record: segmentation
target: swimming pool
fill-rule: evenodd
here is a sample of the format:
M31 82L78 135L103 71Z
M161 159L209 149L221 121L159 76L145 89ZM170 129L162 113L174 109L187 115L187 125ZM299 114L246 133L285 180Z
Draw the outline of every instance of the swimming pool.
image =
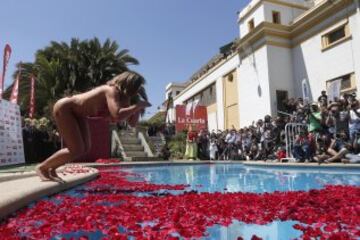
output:
M356 185L360 186L360 169L356 170L349 169L319 168L264 167L248 166L241 164L197 164L195 165L163 166L136 167L124 169L127 171L141 175L146 181L157 184L189 184L191 188L203 192L252 192L259 193L279 191L293 191L302 190L319 189L326 185Z
M279 191L295 191L302 190L307 191L311 189L320 189L327 185L349 185L360 186L360 171L347 169L297 168L255 167L238 164L209 164L205 165L187 165L172 167L165 166L153 167L140 167L128 169L129 172L136 173L144 177L149 182L157 184L189 184L191 189L195 189L200 192L248 192L261 193ZM291 239L301 236L301 232L291 228L297 222L291 221L282 222L278 221L265 225L244 224L240 222L236 221L228 227L216 226L208 229L210 236L204 239L235 239L239 236L243 236L246 239L250 239L254 234L264 239Z
M101 178L93 182L40 201L21 211L0 227L0 237L1 231L27 238L42 239L98 239L108 236L112 239L192 239L193 237L201 239L292 239L301 237L305 233L309 236L329 233L344 234L351 231L350 239L360 235L360 209L359 205L360 193L360 170L342 169L252 167L239 164L187 164L182 165L140 166L102 169ZM348 215L355 214L355 218Z

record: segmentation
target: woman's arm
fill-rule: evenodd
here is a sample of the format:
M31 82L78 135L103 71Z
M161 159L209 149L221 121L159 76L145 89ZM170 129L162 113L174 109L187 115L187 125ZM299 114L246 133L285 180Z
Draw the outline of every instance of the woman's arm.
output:
M119 121L129 119L132 115L136 114L146 106L143 106L140 101L139 103L129 106L130 107L120 108L120 109L117 114L117 118L115 118Z
M108 109L112 119L117 119L118 117L118 113L121 108L122 105L126 105L125 104L121 104L118 97L119 93L115 88L107 86L106 93L105 92ZM128 103L127 104L128 106Z
M129 118L133 115L136 114L143 109L150 106L152 105L149 102L141 101L136 104L129 106L129 100L124 98L124 102L120 102L118 94L119 94L115 89L111 88L106 94L108 108L111 116L114 119L118 121L124 120Z

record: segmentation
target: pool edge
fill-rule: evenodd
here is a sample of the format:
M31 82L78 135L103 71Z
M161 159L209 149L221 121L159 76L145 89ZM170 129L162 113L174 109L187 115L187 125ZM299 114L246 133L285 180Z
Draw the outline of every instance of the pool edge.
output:
M90 168L89 172L85 173L75 174L68 174L62 178L66 181L65 183L51 182L41 182L39 178L35 176L24 178L20 178L9 181L0 182L0 220L2 220L18 210L44 197L52 195L85 183L94 179L99 175L99 171L94 168Z
M236 160L222 161L199 160L195 161L183 160L171 160L169 161L165 161L143 162L129 162L109 163L111 164L103 163L82 163L81 165L95 168L100 167L107 167L130 166L128 167L137 166L160 166L183 165L187 165L210 164L242 164L246 166L280 167L289 168L287 167L300 168L328 168L353 169L360 170L360 164L351 164L335 163L323 164L319 165L318 163L281 163L277 162L255 161L240 161Z
M337 163L323 164L319 165L318 163L289 163L269 162L249 161L245 161L247 162L241 162L246 166L261 166L266 167L264 166L273 167L282 167L289 168L287 167L298 168L332 168L349 169L353 169L360 170L360 164L349 164Z

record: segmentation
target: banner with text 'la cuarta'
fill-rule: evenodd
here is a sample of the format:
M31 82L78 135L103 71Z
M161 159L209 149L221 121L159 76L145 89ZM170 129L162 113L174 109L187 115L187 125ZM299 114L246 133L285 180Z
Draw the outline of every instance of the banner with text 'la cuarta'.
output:
M191 108L190 115L185 105L177 105L176 108L176 131L179 132L188 129L190 125L192 125L194 130L198 131L202 129L207 129L207 125L208 121L207 116L207 108L204 106L197 106L192 109Z

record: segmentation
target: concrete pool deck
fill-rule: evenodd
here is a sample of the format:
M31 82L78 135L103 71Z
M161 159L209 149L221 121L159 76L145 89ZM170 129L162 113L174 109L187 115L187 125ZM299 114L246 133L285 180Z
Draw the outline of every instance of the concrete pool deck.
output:
M242 164L246 166L273 167L282 168L280 167L293 168L330 168L353 169L360 170L360 164L351 164L335 163L318 165L317 163L287 163L256 161L225 161L173 160L168 161L142 162L123 162L107 164L105 163L81 163L75 165L80 165L83 167L89 168L89 172L72 174L68 173L66 176L62 175L61 176L65 181L65 183L49 182L41 182L34 171L30 168L27 170L20 169L19 171L9 172L0 172L0 220L4 218L19 209L26 206L32 202L53 194L66 190L94 179L98 176L98 172L97 167L112 167L121 166L125 167L138 166L160 166L183 165L212 164Z
M0 219L2 219L19 209L28 205L32 202L53 194L69 189L89 181L97 177L98 175L98 170L93 168L88 168L88 172L72 174L68 173L65 175L59 174L65 182L63 183L47 181L43 183L34 171L6 174L0 174Z

